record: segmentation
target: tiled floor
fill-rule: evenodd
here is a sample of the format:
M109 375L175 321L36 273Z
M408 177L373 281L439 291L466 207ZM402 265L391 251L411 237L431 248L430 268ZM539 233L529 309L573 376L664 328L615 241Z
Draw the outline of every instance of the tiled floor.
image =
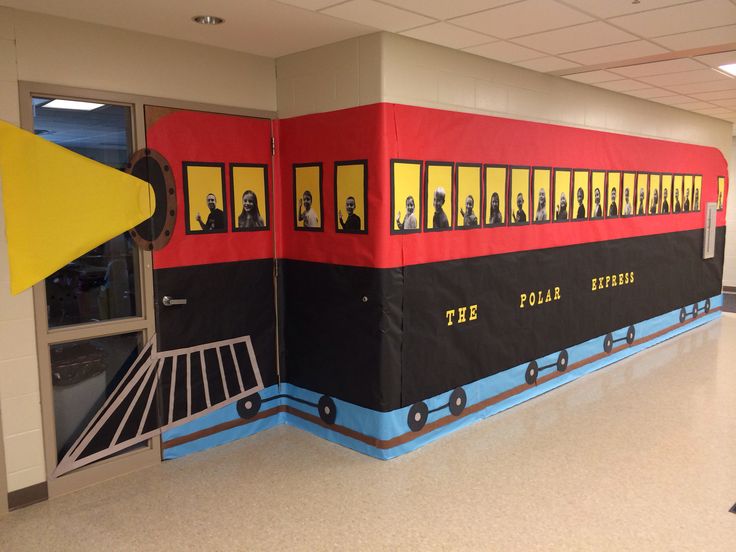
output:
M736 315L724 314L721 319L461 431L389 463L375 460L285 426L245 440L152 468L64 497L17 511L0 520L1 551L56 550L489 550L736 551L736 515L728 512L736 499Z

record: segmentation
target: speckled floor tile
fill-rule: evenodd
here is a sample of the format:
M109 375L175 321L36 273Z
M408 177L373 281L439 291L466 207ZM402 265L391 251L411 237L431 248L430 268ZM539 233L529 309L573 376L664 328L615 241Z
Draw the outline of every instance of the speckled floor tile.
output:
M387 463L372 459L283 425L245 440L173 461L15 512L0 520L0 550L6 551L289 550L451 550L736 551L736 515L727 512L736 500L736 315L724 314L720 320L688 333Z

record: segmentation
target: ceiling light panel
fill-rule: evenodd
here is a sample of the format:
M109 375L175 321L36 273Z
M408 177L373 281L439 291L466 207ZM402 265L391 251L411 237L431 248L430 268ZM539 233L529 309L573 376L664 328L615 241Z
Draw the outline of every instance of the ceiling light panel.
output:
M579 67L579 64L553 56L547 56L545 57L523 61L516 63L516 65L536 71L541 72L548 72L565 70Z
M464 27L503 38L510 38L540 32L587 22L593 19L579 11L550 0L525 0L521 2L492 9L469 16L453 19L452 22Z
M517 43L553 54L582 50L637 40L637 37L603 22L598 21L531 35L515 39Z
M90 111L97 109L103 106L105 104L82 101L58 99L55 99L42 105L43 108L63 109L67 110Z
M630 0L566 0L566 3L581 9L581 10L601 18L607 18L665 7L685 3L693 0L645 0L635 3Z
M442 20L474 13L509 3L514 0L454 0L450 1L446 0L383 0L384 3L392 5L396 7Z
M675 34L667 36L658 37L652 40L665 47L675 51L682 50L719 45L736 41L736 25L729 25L721 27L685 33Z
M660 9L642 13L614 18L610 20L611 23L644 37L653 37L691 31L728 24L736 23L736 6L728 0L702 0L697 2Z
M353 0L322 10L320 13L359 23L390 32L400 32L411 28L429 24L434 22L434 20L423 16L370 0Z
M620 76L603 70L599 70L595 71L591 71L564 76L565 78L579 82L588 84L592 84L620 79Z
M401 33L406 36L452 48L461 49L497 40L495 38L472 31L444 22L439 22L432 24L417 28Z
M509 63L531 59L538 58L543 55L543 53L508 42L503 41L499 41L483 45L468 48L464 51L492 59Z
M564 54L565 58L570 59L583 65L593 65L620 61L623 60L632 60L648 56L667 52L667 50L648 41L642 40L638 41L608 46Z

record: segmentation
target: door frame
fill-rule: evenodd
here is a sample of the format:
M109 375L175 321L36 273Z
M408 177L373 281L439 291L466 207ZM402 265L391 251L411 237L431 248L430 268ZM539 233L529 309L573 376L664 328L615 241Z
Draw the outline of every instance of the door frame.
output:
M2 415L0 411L0 518L8 513L8 503L7 480L7 474L5 466L4 443L2 424Z
M34 304L44 449L49 499L161 462L161 436L148 440L148 446L93 463L58 477L53 476L57 463L57 454L48 332L46 312L45 282L33 286ZM19 86L21 128L33 131L33 110L31 98L35 95L40 95L71 99L96 100L108 103L130 106L132 111L132 127L133 151L143 148L146 144L144 107L148 105L274 120L277 112L223 106L131 94L32 82L20 81ZM138 250L140 262L141 315L112 321L96 322L53 329L54 343L131 332L142 332L144 343L155 333L155 314L152 257L151 252ZM0 442L0 461L2 448Z

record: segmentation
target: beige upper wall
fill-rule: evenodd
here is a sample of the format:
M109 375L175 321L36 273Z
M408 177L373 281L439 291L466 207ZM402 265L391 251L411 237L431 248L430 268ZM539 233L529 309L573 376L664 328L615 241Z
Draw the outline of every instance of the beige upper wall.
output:
M731 123L717 119L541 73L397 35L378 33L276 59L277 74L278 114L281 118L368 104L382 101L551 123L716 147L728 161L735 155ZM724 284L736 287L736 238L732 229L727 237ZM736 192L729 197L729 227L736 230Z
M272 111L276 110L275 64L273 59L202 45L70 20L20 11L13 13L17 54L17 72L19 80L57 84L228 106Z

